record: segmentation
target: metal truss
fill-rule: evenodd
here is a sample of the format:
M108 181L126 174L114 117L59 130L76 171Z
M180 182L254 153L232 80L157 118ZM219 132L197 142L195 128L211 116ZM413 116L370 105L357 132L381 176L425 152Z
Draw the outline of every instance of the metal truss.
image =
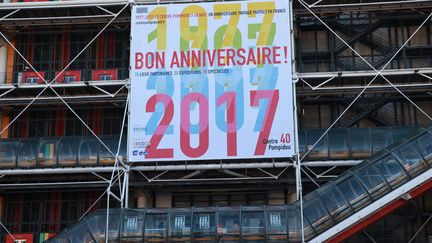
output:
M51 88L57 90L61 93L68 93L68 95L63 95L62 98L70 103L97 103L116 102L125 103L128 91L127 88L128 80L118 80L116 81L108 81L106 84L105 81L100 81L78 82L65 84L61 83L55 84L18 84L14 85L8 84L4 85L0 85L0 90L5 90L0 95L0 106L5 106L14 105L14 106L27 104L34 99L34 93ZM48 102L51 104L62 103L58 96L51 93L45 92L33 103L38 104L45 104ZM81 91L84 89L86 93L78 92Z
M386 1L368 2L356 0L346 1L342 3L330 0L309 0L305 2L314 13L319 14L325 14L347 12L356 12L360 11L365 12L376 11L378 12L396 10L412 10L428 8L432 7L432 3L428 0L404 0ZM305 9L300 8L293 11L297 15L308 15L311 13Z
M121 7L129 2L126 0L108 0L100 1L86 0L82 1L78 0L71 0L73 1L49 2L50 1L42 2L12 3L2 3L0 10L0 18L2 21L2 27L7 28L15 28L33 26L74 25L85 24L103 24L109 21ZM130 19L129 15L126 14L117 18L116 19L115 23L129 23Z
M290 164L292 165L279 168L273 168L271 172L262 168L255 168L238 170L230 169L220 169L212 170L204 169L192 170L186 174L182 173L168 173L174 170L154 171L150 171L140 170L140 168L133 167L131 170L136 171L144 178L147 184L174 182L174 183L181 182L216 182L220 181L224 182L233 181L254 181L263 180L267 181L271 180L276 181L283 177L284 173L294 164ZM206 175L207 171L211 173L211 176ZM149 172L153 172L150 176Z
M110 197L120 202L121 207L127 207L128 197L129 167L123 163L122 159L119 155L120 145L121 147L123 129L125 125L126 116L128 109L126 104L118 145L117 152L114 154L110 149L70 106L60 94L51 86L62 73L88 48L109 25L113 23L116 18L130 5L127 3L116 13L111 13L111 18L92 40L58 73L52 81L48 81L42 77L38 71L33 66L17 49L0 30L0 35L19 56L25 61L32 71L34 71L46 85L39 93L37 96L33 97L27 105L7 126L2 129L1 134L14 122L19 118L19 116L37 100L41 97L45 90L50 89L56 96L81 122L94 136L101 144L105 148L115 157L115 163L112 168L111 175L109 180L97 174L93 170L92 175L97 177L100 183L108 184L106 189L107 199L107 212L109 208ZM96 182L92 181L90 182L58 182L36 183L36 186L41 186L46 184L58 186L62 186L66 184L77 184L82 185L93 184ZM98 90L112 97L124 87L121 87L116 93L112 94L99 87ZM113 188L118 181L119 195L115 194ZM106 222L107 227L106 232L108 232L109 213L108 212ZM26 186L31 185L24 183L13 183L22 186ZM13 14L8 14L7 17L9 17L18 11L14 11ZM106 10L100 6L97 8L104 10ZM7 18L3 17L0 21L3 21ZM117 176L120 180L116 180Z
M313 3L308 3L303 0L297 0L304 8L306 10L328 30L358 57L368 66L375 72L372 79L361 90L358 94L346 108L329 127L311 148L308 148L308 150L299 161L303 161L310 152L314 148L342 117L353 105L372 84L375 80L379 77L383 79L392 87L405 98L415 107L427 117L432 121L432 118L419 107L407 96L397 87L384 76L383 72L389 64L396 56L407 44L424 24L429 21L431 16L432 16L432 12L427 16L425 20L409 37L403 44L386 62L382 67L378 70L352 47L342 38L336 33L334 29L320 18L313 8L323 1L319 0ZM305 170L301 170L318 186L319 186L309 174ZM304 231L303 222L301 222L302 234L302 240L304 243ZM302 206L302 190L299 191L300 197L300 203ZM303 218L303 207L300 208L301 218ZM301 174L297 175L297 180L301 181ZM329 82L333 79L324 80L324 84ZM317 178L318 174L314 173Z
M119 101L125 101L126 97L122 92L127 86L127 80L121 80L117 81L100 82L94 81L66 84L55 84L55 83L31 85L25 84L5 85L0 87L4 92L0 94L0 104L23 103L33 100L33 98L23 97L16 98L9 95L18 90L26 90L55 89L68 88L66 89L89 87L101 93L98 95L79 95L63 96L62 99L72 103L77 102L106 102L111 99L117 97ZM3 26L7 26L8 21L19 23L27 21L31 21L36 25L43 25L48 17L23 18L17 17L20 11L40 11L42 15L50 13L43 13L47 8L56 11L60 9L93 8L103 12L103 16L89 15L86 18L102 18L116 16L109 8L111 6L124 6L129 1L96 1L90 0L88 1L46 2L38 3L2 4L1 11L5 11L0 20ZM432 83L375 85L371 83L367 86L345 85L342 87L334 87L334 81L340 78L372 77L376 78L376 70L371 71L349 71L318 73L298 73L299 80L305 84L312 91L316 92L328 90L334 91L340 89L342 93L348 90L357 90L390 89L394 90L394 87L402 89L406 87L413 88L424 88L432 85ZM383 4L387 7L396 6L412 9L414 4L417 7L427 7L430 1L420 1L401 1L374 3L367 3L357 4L352 3L340 4L326 4L330 1L317 1L311 4L307 5L310 9L308 11L309 16L311 10L320 13L331 11L339 12L348 9L354 9L357 11L372 11L379 10ZM131 170L141 171L190 170L228 170L236 166L231 163L212 164L186 164L133 166ZM428 68L420 69L381 70L379 74L384 76L397 75L419 75L427 77L426 75L432 73L432 69ZM257 163L243 163L237 164L238 168L249 168L253 167L258 169L273 168L284 168L294 165L290 162L259 162ZM331 168L345 163L338 161L326 161L324 162L305 162L302 164L310 167L314 165L319 166L328 166ZM57 96L40 97L36 98L41 102L48 102L52 103L60 101ZM164 3L171 3L174 1L135 1L139 4ZM71 20L77 17L84 19L84 16L66 16L63 18ZM105 87L119 87L119 89L112 91L105 88ZM326 79L318 84L311 84L311 81L315 82L321 79ZM347 109L356 107L352 105L347 105ZM347 163L351 165L359 162L355 161ZM186 179L191 177L191 174L186 174ZM85 24L94 24L94 22L88 22ZM59 24L66 24L60 21ZM295 14L299 14L296 9ZM357 100L353 100L353 104Z
M324 4L327 0L319 0L312 3L307 3L302 0L297 1L305 8L294 10L297 15L311 15L319 21L335 35L352 51L364 61L373 70L364 72L346 71L330 73L304 74L294 74L313 91L335 90L331 83L341 77L372 77L371 81L367 85L338 87L337 89L350 89L360 91L343 112L308 151L303 157L298 154L294 161L283 162L232 163L188 164L148 165L133 165L125 164L119 156L120 138L116 154L110 151L115 157L115 164L111 167L83 168L65 168L18 170L2 170L0 174L5 176L31 174L37 175L54 173L61 174L77 174L86 173L97 178L99 180L87 182L58 182L62 183L80 183L84 185L95 182L106 185L107 188L98 199L107 196L107 210L109 210L109 199L113 198L119 201L122 207L128 207L128 200L129 177L131 172L135 172L141 175L148 183L159 182L226 181L265 180L269 181L277 180L291 167L296 167L296 179L297 195L302 206L302 172L315 182L315 178L327 178L335 175L329 174L338 166L352 166L360 161L333 161L321 162L303 161L310 152L339 120L354 104L366 90L377 88L394 89L420 110L411 99L400 90L404 84L393 84L384 76L393 75L419 75L430 79L431 69L411 70L385 70L388 64L407 43L406 41L379 71L366 60L331 28L323 22L317 14L336 13L350 11L380 11L392 9L400 9L415 10L432 7L431 1L421 0L368 3ZM114 0L98 1L88 0L86 1L76 1L12 4L2 4L0 11L0 20L2 24L0 31L4 28L15 28L31 26L82 24L92 24L113 23L129 23L130 16L118 16L129 5L129 1L123 0ZM126 81L113 82L109 85L88 83L70 84L55 84L44 79L45 85L15 85L1 87L4 91L0 96L0 101L19 101L19 98L6 98L7 95L19 89L25 90L42 89L39 95L30 99L23 97L23 102L32 101L24 109L28 108L34 101L45 99L39 96L48 88L52 90L56 96L48 97L46 101L60 100L73 111L67 104L73 97L62 97L54 89L59 88L90 87L102 94L98 96L79 96L75 99L91 99L114 98L120 93L122 89L127 88ZM52 12L80 8L91 8L95 11L87 15L77 14L70 16L54 17ZM198 178L208 171L212 171L224 176L212 178ZM24 16L26 11L40 11L41 16L28 18ZM135 1L139 4L171 3L175 1L156 1ZM372 83L379 77L383 78L388 84L379 86ZM310 168L315 167L330 167L323 172L317 174ZM121 88L113 92L106 90L103 86L116 86ZM254 170L255 174L251 175L237 171L237 169L246 170ZM176 178L167 176L170 171L180 171ZM432 84L419 83L408 87L426 87ZM98 173L112 173L108 179ZM320 84L312 84L310 80L322 80ZM18 183L13 185L3 184L7 186L27 185L23 183ZM122 127L126 119L127 109L126 106ZM118 186L118 194L113 191L113 186ZM121 8L119 12L114 14L112 7L117 10ZM63 186L64 184L50 184L56 186ZM432 120L429 115L422 111L428 118ZM108 224L105 232L109 232ZM109 222L108 213L106 221ZM430 20L430 14L426 20ZM150 172L156 174L150 176ZM44 185L39 183L35 186Z

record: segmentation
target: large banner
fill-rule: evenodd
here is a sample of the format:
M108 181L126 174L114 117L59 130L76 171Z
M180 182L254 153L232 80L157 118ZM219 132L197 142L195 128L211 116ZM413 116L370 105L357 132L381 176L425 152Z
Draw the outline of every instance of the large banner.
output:
M132 11L131 28L131 90L129 132L129 162L151 161L290 157L294 155L293 100L290 36L290 19L288 5L288 0L272 1L224 2L134 6Z

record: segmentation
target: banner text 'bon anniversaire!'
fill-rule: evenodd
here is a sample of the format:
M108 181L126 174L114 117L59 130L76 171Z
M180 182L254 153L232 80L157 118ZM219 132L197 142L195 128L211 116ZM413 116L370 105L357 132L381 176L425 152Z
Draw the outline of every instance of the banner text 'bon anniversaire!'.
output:
M129 131L129 162L176 160L192 160L290 157L294 155L293 92L291 68L290 19L287 0L268 1L224 2L185 4L134 6L132 11L131 44L131 91Z

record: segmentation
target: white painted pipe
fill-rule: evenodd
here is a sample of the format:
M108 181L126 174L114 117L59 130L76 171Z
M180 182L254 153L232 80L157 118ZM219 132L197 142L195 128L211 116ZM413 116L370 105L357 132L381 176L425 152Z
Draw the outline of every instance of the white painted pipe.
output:
M24 175L45 174L64 174L85 173L89 173L93 172L98 173L111 172L113 169L113 167L78 167L74 168L54 168L22 169L12 169L0 170L0 175Z
M0 43L0 83L5 83L6 77L7 59L7 46L5 45L1 45Z

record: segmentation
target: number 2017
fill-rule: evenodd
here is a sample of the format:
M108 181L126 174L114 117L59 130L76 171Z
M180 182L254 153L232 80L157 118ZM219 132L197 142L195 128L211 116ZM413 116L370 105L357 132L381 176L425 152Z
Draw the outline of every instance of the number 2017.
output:
M196 158L202 156L208 151L209 145L209 103L206 96L197 92L193 92L183 97L180 107L180 147L183 154L191 158ZM147 153L146 158L173 158L174 154L173 148L158 148L161 141L174 116L174 103L170 96L162 93L157 93L150 97L146 104L146 112L155 112L157 104L162 104L164 108L164 112L162 117L150 140L150 146L146 149ZM279 98L279 90L252 90L250 93L250 107L259 107L260 100L267 100L267 105L264 118L255 147L254 155L264 155L266 147L264 140L268 139L278 104ZM226 92L217 98L217 107L226 104L227 142L227 156L237 156L237 140L236 117L236 96L235 92ZM193 102L197 103L199 107L199 145L193 148L190 144L191 135L190 130L190 107Z

